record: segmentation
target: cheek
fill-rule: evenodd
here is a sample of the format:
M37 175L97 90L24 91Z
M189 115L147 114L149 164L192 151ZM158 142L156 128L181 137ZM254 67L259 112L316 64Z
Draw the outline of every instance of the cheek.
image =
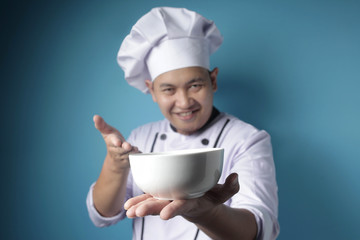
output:
M198 100L202 105L212 105L213 98L213 94L209 92L204 93L199 99L198 97Z
M171 109L172 103L171 99L167 98L163 98L159 97L157 102L161 110L161 111L165 112Z

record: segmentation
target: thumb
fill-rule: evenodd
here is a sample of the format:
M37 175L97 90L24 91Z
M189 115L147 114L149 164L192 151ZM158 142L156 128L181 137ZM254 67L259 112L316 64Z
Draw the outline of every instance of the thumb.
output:
M239 191L240 187L238 180L238 174L236 173L231 173L226 179L225 183L221 185L217 185L206 194L207 196L215 202L224 203Z
M238 174L236 173L231 173L227 178L224 184L224 190L228 192L230 196L229 198L233 196L235 194L240 190L240 186L238 180Z

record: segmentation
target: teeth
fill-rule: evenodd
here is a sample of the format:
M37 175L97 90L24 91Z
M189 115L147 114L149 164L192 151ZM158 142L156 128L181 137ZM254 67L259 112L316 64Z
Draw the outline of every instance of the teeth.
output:
M188 112L178 114L183 117L186 116L190 115L191 113L192 115L192 111Z

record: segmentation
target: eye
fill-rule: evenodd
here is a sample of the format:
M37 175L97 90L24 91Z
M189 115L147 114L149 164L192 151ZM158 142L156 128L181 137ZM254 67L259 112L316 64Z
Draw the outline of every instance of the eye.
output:
M161 91L166 94L172 94L174 92L174 88L163 88Z
M198 84L192 84L189 88L192 90L197 90L202 89L200 88L204 85L200 84L196 83Z

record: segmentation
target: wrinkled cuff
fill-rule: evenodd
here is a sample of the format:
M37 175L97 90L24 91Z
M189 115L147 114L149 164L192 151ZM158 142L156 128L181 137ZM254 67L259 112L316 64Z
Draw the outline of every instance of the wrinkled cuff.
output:
M266 210L259 207L256 208L252 206L246 207L241 206L243 207L240 208L244 208L249 211L253 214L256 220L257 226L257 235L256 239L259 240L271 240L276 239L277 236L279 232L279 226L277 220L272 218L271 217Z
M248 210L250 212L254 215L257 225L257 235L256 239L259 240L275 240L278 235L280 230L278 222L276 217L272 216L264 207L252 205L253 204L240 204L242 205L232 206L234 207Z
M261 217L260 218L261 212L254 208L244 208L253 214L255 218L257 226L257 233L256 240L260 240L263 239L261 235L262 235L263 223Z
M95 226L100 227L104 227L108 226L113 225L126 217L126 212L124 209L118 214L112 217L105 217L100 214L95 207L93 201L93 188L95 184L94 182L90 187L87 197L86 202L87 207L90 219L94 224Z

